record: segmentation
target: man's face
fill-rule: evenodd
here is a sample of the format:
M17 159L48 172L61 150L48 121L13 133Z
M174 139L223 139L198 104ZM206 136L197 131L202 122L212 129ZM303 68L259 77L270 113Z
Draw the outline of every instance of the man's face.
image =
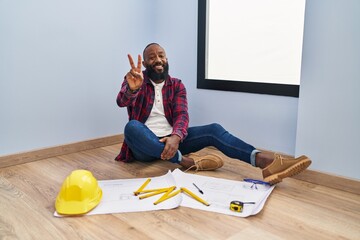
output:
M163 48L156 44L152 45L151 45L145 49L144 55L144 59L143 64L146 69L146 71L151 80L156 81L164 80L166 79L168 75L169 65L167 61L166 54Z

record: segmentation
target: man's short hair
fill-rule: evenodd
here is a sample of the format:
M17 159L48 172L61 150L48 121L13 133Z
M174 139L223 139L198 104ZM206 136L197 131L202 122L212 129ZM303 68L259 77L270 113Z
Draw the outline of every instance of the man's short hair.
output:
M154 43L150 43L144 48L143 53L143 58L145 61L145 52L147 48L153 45L157 45L161 47L160 44L153 42Z

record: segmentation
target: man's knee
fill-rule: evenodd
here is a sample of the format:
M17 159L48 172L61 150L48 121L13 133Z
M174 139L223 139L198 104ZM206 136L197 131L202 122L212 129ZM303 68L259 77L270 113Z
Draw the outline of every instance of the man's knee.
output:
M210 129L214 132L222 132L226 131L220 124L216 123L213 123L208 125Z
M139 129L139 128L142 124L142 123L136 120L130 120L125 126L124 130L124 134L126 135L130 133L132 133L137 130Z

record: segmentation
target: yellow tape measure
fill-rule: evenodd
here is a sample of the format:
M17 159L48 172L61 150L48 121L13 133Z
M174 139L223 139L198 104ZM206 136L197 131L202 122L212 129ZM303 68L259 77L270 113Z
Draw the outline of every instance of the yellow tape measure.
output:
M235 201L231 201L230 206L230 210L237 212L242 212L243 210L244 204L255 204L255 202L247 202Z
M237 212L242 212L243 208L243 204L244 206L243 202L237 201L231 201L230 206L230 210Z

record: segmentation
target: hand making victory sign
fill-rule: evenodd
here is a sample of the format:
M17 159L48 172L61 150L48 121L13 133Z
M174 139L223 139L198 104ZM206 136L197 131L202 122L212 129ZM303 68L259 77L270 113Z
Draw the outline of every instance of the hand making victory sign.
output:
M139 89L140 88L142 84L144 79L142 71L141 72L142 60L141 55L138 55L138 62L136 68L134 62L130 54L128 54L128 57L131 68L129 72L126 75L126 79L128 83L128 85L131 91L135 91Z

